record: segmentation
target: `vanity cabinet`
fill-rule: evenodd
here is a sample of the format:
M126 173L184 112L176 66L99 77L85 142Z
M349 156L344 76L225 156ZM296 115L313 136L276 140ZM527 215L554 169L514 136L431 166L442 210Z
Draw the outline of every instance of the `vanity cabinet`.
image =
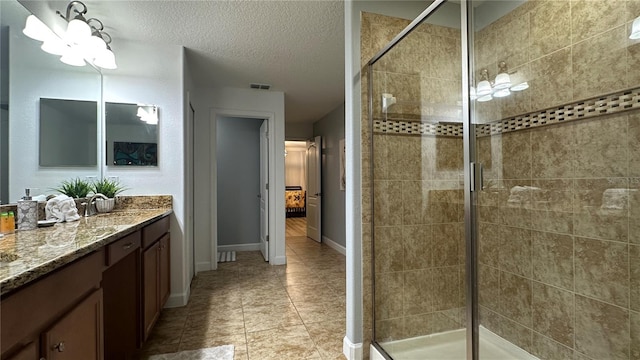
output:
M0 309L1 324L0 343L2 347L2 359L20 360L25 359L70 359L103 360L102 292L100 288L104 258L103 250L101 249L73 262L33 283L3 297Z
M165 217L149 225L142 229L142 241L143 245L142 262L142 313L143 315L141 331L141 336L142 342L146 341L160 314L160 312L167 300L170 292L170 251L169 218Z
M139 324L140 284L140 262L141 232L137 231L107 246L105 263L107 267L103 273L102 287L104 292L104 311L105 315L104 324L105 358L123 360L132 359L137 348L140 344L138 328Z

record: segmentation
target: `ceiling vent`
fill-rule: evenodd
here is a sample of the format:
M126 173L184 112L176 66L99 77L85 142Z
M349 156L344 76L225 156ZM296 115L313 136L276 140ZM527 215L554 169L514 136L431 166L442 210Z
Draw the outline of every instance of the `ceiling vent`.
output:
M265 84L251 83L250 86L250 88L255 89L265 90L269 90L271 86L272 85Z

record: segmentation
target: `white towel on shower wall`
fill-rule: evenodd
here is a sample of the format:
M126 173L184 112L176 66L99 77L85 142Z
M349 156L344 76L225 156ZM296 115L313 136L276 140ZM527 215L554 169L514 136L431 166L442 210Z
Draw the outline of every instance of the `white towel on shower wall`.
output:
M65 195L59 195L47 201L45 208L45 214L47 220L55 220L58 222L68 222L75 221L80 219L74 200L70 197Z

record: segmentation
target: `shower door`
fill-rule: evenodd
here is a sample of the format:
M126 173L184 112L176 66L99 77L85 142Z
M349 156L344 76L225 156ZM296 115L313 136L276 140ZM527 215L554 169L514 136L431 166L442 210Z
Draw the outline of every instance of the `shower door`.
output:
M369 63L368 70L371 151L372 207L372 250L374 340L381 352L394 359L463 359L466 355L466 341L465 234L463 130L460 4L436 0L429 8L425 17L417 20L409 27L411 21L374 14L363 14L363 21L368 23L372 43L387 44L397 33L400 40L384 49Z
M552 1L473 1L471 92L471 120L475 131L477 160L483 169L483 190L478 192L478 277L481 359L497 358L482 343L506 345L498 339L507 340L505 351L515 351L511 358L570 359L637 359L640 354L640 205L639 187L640 165L640 119L638 103L640 89L640 42L630 38L633 20L640 16L640 1L581 1L556 0Z

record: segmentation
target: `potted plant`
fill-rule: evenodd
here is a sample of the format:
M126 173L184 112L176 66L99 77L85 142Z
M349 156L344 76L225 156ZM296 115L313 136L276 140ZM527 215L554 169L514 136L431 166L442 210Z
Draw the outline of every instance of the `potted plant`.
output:
M109 212L113 210L115 203L115 196L127 189L117 180L113 180L106 178L99 180L95 181L92 185L92 190L95 195L93 196L100 194L104 195L107 199L102 199L96 198L96 208L98 212Z
M51 189L56 191L75 199L82 198L86 198L88 194L92 189L91 183L85 180L78 178L62 181L61 185L56 188Z

